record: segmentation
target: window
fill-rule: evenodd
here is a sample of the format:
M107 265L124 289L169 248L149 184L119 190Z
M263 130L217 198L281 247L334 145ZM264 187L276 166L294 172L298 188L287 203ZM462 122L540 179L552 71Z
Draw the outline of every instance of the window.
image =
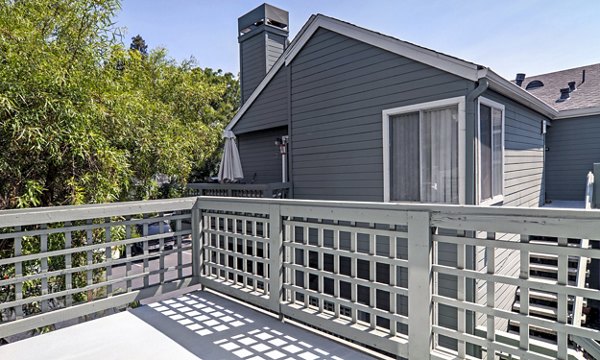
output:
M479 182L478 186L479 204L488 205L497 203L503 201L504 153L504 106L485 98L479 98L479 137L478 178Z
M464 97L455 98L387 110L383 111L384 155L384 201L412 201L432 203L464 203L464 132Z

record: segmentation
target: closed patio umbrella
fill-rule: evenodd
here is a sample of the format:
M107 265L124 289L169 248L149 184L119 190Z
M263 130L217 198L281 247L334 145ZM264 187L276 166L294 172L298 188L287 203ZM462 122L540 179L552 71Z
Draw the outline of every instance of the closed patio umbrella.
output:
M238 149L235 140L235 134L231 131L225 130L223 134L225 140L224 149L220 165L218 176L219 182L230 182L238 180L244 177L240 159Z

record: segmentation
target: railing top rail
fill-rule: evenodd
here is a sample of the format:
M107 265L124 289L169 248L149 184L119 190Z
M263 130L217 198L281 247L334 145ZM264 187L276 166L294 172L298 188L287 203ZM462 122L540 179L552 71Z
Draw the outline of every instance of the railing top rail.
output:
M393 203L346 201L309 200L230 197L201 196L196 206L202 207L203 203L209 206L213 204L254 204L262 206L277 204L283 206L302 206L318 208L339 208L371 210L406 211L426 211L432 213L432 219L441 218L449 216L496 216L525 217L594 220L600 220L600 210L594 209L590 210L580 209L542 208L532 208L505 206L499 207L469 205L406 203Z
M158 200L136 201L102 204L74 205L21 209L4 210L0 211L0 227L33 225L37 224L90 219L111 216L119 216L144 213L147 212L163 212L181 210L188 210L192 208L197 199L196 197L189 197L185 198Z

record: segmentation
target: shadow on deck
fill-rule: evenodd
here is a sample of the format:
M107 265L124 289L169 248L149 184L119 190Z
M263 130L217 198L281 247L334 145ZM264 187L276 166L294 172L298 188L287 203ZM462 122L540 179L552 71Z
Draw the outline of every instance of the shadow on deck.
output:
M289 324L282 323L278 319L206 291L196 291L178 297L155 302L132 310L94 320L0 347L0 359L38 360L43 352L43 359L173 359L182 360L213 359L237 359L256 360L299 359L303 360L324 359L372 359L367 355L336 342Z

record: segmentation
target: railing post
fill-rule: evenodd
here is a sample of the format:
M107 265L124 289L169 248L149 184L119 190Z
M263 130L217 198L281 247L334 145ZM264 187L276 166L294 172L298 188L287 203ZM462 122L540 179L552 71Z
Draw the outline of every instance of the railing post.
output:
M280 309L280 303L283 293L283 251L284 247L283 240L283 230L280 205L276 204L270 205L269 218L270 230L269 234L271 247L270 250L270 257L269 261L270 265L269 281L270 287L269 289L270 303L271 310L278 313L281 321L282 317Z
M594 208L600 208L600 163L594 163L593 166L593 173L594 177L593 192L592 199L590 199L592 202Z
M430 212L416 211L409 211L408 216L408 288L409 292L408 301L408 314L409 336L408 351L410 359L430 359L433 338L432 333L433 320L432 311L432 242L430 226Z
M201 279L202 261L203 261L202 256L203 251L202 248L202 235L203 237L202 226L203 228L202 220L200 204L200 200L198 199L193 206L191 211L192 245L192 275L196 283L199 283Z

